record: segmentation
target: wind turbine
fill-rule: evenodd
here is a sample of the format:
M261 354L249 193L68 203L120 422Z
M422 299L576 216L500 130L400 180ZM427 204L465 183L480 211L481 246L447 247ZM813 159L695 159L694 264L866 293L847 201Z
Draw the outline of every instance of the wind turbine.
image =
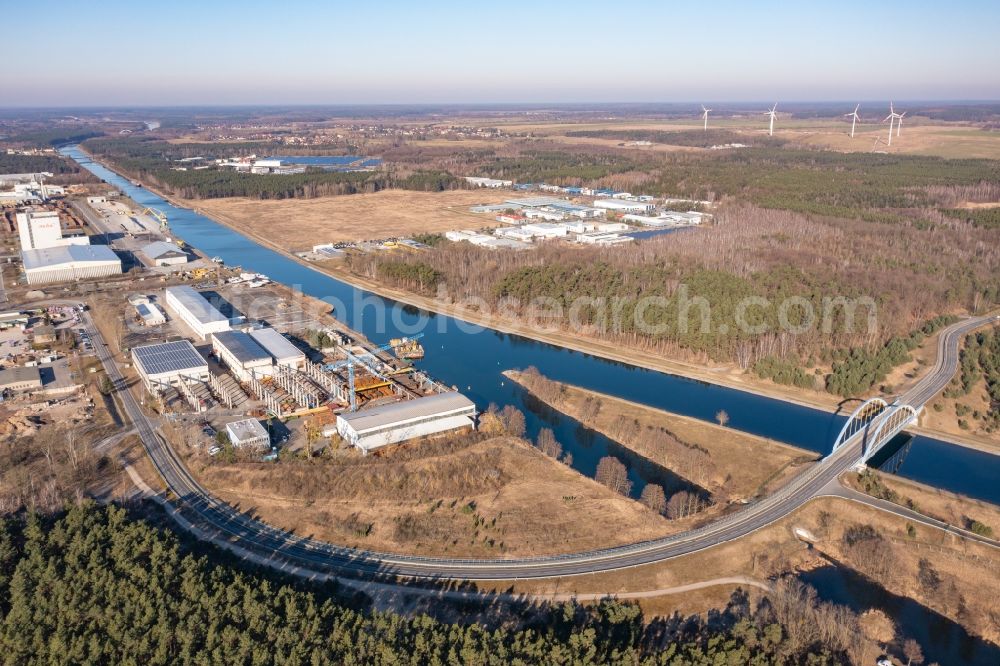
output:
M859 119L858 111L861 104L857 104L855 109L852 113L844 114L845 117L852 117L852 125L850 133L850 136L853 140L855 133L855 129L856 123Z
M894 121L897 119L901 119L902 116L894 111L894 107L892 102L890 102L890 113L882 122L890 121L890 125L888 135L888 141L887 145L891 147L891 141L893 129Z
M902 120L906 114L905 110L903 113L897 115L897 131L896 136L899 137L901 132Z
M880 143L885 143L883 139L879 136L876 136L875 139L873 146L871 150L872 153L879 152L885 152L883 151L878 151L876 150Z
M703 104L701 107L703 111L704 130L707 131L707 125L708 115L711 110L712 112L712 109L705 108Z
M777 103L775 103L771 109L764 114L769 115L770 119L769 128L769 136L773 136L774 121L776 116L776 109Z

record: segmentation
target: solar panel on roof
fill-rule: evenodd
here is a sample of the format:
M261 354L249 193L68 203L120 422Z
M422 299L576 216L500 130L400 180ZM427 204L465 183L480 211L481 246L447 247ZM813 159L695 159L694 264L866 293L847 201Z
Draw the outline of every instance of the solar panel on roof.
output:
M133 348L132 352L135 359L140 364L147 375L154 375L203 367L208 364L189 341L180 341L149 345Z
M260 360L270 360L270 354L245 332L231 330L212 334L216 341L231 353L242 363L247 363Z

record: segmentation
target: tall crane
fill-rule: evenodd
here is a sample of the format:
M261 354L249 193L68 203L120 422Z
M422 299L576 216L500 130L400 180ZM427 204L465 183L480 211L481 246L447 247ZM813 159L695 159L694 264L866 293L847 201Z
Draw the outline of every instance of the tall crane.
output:
M348 376L350 411L357 411L355 384L355 365L361 365L373 375L383 380L391 383L393 380L380 370L373 361L376 359L375 354L392 348L392 344L384 344L363 355L356 355L343 348L345 360L325 365L324 370L331 373L346 366L348 371ZM410 337L415 340L421 338L422 334Z
M141 214L145 215L148 214L159 222L161 229L166 228L168 221L166 214L154 207L148 207L143 210Z

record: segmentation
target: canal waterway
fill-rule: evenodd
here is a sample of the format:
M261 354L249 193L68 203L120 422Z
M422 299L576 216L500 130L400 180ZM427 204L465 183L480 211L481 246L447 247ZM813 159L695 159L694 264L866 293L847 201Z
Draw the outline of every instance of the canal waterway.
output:
M75 145L60 150L140 204L165 211L173 234L210 256L218 256L231 265L257 272L329 303L337 317L379 345L394 337L422 332L426 356L418 365L437 379L462 391L483 408L490 404L514 404L526 413L529 438L534 438L541 428L552 428L565 451L572 453L574 469L592 476L600 458L611 453L628 463L635 496L648 481L663 483L669 491L684 484L657 465L644 464L609 439L582 426L575 420L540 406L500 373L505 369L535 366L546 377L710 422L721 409L729 414L729 427L784 442L825 455L847 415L828 412L735 389L645 369L474 325L448 316L429 313L379 296L321 273L264 246L192 210L171 205L157 195L133 183L92 160ZM915 436L904 455L893 460L894 471L901 476L1000 505L1000 457L924 436ZM302 245L310 245L314 239L303 239Z

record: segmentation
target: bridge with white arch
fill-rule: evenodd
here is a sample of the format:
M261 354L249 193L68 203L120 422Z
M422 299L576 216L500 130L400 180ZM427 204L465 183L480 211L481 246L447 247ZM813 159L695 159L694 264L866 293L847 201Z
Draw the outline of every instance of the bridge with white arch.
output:
M857 462L866 463L888 443L907 427L917 421L924 406L915 407L904 402L897 401L890 404L878 396L865 401L852 412L834 442L831 456L848 442L860 437L860 457Z

